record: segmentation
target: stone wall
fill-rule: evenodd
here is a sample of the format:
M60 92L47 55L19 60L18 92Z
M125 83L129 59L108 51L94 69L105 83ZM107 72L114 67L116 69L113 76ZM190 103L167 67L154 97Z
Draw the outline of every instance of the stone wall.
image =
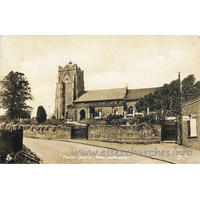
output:
M71 139L71 127L63 126L52 126L34 125L26 125L24 126L23 127L23 131L24 137L38 138L43 139Z
M143 144L160 143L161 139L161 127L160 125L156 125L153 127L148 126L141 128L134 126L128 126L124 125L119 126L103 125L92 125L88 127L88 140L94 140L112 142L121 142L133 144Z
M189 137L188 128L188 121L184 120L182 122L182 143L183 145L197 149L200 149L200 99L197 100L192 102L190 102L186 104L182 107L182 113L183 117L189 116L188 117L192 114L196 114L196 128L197 136L195 137Z
M0 123L0 130L5 130L13 132L13 131L18 130L23 130L23 136L26 137L34 138L47 139L71 139L71 127L64 126L60 125L61 126L43 125L26 125L12 124Z
M113 113L113 108L112 107L108 107L98 106L100 107L95 107L95 111L99 112L97 111L102 110L101 117L106 117L104 116L111 114L109 113ZM119 107L115 107L119 109L121 108Z
M80 120L80 112L83 108L84 109L86 114L86 118L90 118L91 116L90 111L90 107L93 107L95 110L95 112L98 112L98 110L102 110L101 117L104 117L112 113L114 113L114 109L118 108L118 115L123 115L124 113L124 108L123 110L124 104L124 100L106 100L108 101L86 102L78 102L80 103L75 102L74 105L73 109L76 110L77 110L77 120ZM128 104L133 106L135 106L135 101L134 101L130 103Z

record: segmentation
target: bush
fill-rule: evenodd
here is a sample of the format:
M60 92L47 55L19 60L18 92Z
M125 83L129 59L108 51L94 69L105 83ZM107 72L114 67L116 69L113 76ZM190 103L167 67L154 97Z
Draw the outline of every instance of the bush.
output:
M37 112L37 114L36 119L38 123L42 123L46 121L46 117L47 117L45 109L44 110L43 106L39 106Z
M109 124L113 119L113 118L112 114L108 114L110 115L106 116L105 121L106 119L107 124Z
M0 117L0 121L3 122L9 122L10 120L8 119L10 118L5 115L1 115Z
M124 126L127 122L127 120L125 119L119 119L118 122L119 120L119 124L124 124Z
M110 125L108 124L114 125L127 124L128 121L131 125L133 125L137 123L138 125L143 124L154 124L158 123L156 121L156 115L154 114L147 115L145 116L137 115L133 118L128 118L124 119L122 115L113 115L111 114L107 116L106 119L107 124Z
M107 124L120 124L120 120L119 122L120 119L122 123L126 124L124 123L126 122L122 122L123 120L123 115L116 115L108 114L110 115L106 116L105 121L106 119Z

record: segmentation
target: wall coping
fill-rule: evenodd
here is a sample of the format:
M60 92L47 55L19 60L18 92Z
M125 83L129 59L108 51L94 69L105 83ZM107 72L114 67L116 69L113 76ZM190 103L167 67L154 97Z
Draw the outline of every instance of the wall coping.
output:
M111 125L91 125L88 127L137 127L134 125L121 125L117 126ZM156 124L152 125L155 126L160 126L162 125Z
M55 129L64 128L72 128L68 126L57 125L59 126L45 125L31 125L27 124L23 125L19 124L14 124L10 123L12 124L7 124L3 122L4 123L0 123L0 129L2 130L6 130L11 129L16 130L26 127L24 128L28 127L32 129L35 128L37 129L48 128L46 127Z
M183 108L198 102L200 101L200 100L199 96L196 100L193 100L189 102L187 102L181 107Z

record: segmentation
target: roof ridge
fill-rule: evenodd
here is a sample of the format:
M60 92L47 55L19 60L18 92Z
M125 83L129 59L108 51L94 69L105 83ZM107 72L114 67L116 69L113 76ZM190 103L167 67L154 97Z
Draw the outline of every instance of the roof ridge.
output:
M91 90L87 90L83 92L96 91L109 90L113 90L122 89L126 89L126 87L122 87L124 88L117 88L105 89L101 89ZM142 88L128 89L129 90L135 90L148 89L156 89L162 87L160 86L161 87L156 87Z
M200 101L200 96L199 96L195 98L190 100L191 101L184 102L182 105L182 107L184 107L197 102Z
M130 89L127 90L136 90L149 89L153 89L162 88L160 87L152 87L148 88L142 88Z
M86 90L85 92L93 91L97 91L108 90L113 90L122 89L126 89L126 87L122 88L116 88L108 89L104 89L90 90Z

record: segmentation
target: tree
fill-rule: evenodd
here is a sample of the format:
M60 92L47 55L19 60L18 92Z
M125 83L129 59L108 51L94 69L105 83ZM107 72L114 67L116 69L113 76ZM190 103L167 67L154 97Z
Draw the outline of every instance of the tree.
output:
M195 77L192 73L192 75L190 75L187 77L183 79L182 84L182 101L185 102L189 101L195 98L196 97L195 92L196 94L195 87ZM197 85L198 87L198 84Z
M200 81L197 81L194 86L195 92L195 97L199 97L200 95Z
M146 99L143 98L139 99L139 100L136 104L135 106L138 112L141 112L146 109L144 107L145 101L145 100Z
M47 114L46 113L45 108L44 110L43 106L39 106L37 110L37 114L36 119L38 123L42 123L46 121Z
M177 116L179 113L179 96L178 98L179 90L179 80L177 79L175 80L173 80L169 85L169 94L168 99L169 97L170 103L169 108L170 112L168 112L168 115Z
M156 90L153 95L152 93L146 95L142 98L136 103L136 108L138 112L145 111L146 111L147 107L149 107L150 111L155 111L159 114L161 114L165 116L177 116L179 113L179 84L179 80L178 79L174 80L169 84L165 84L161 87L156 89ZM190 75L183 79L183 80L181 84L182 89L181 90L182 99L181 99L183 103L191 100L199 96L200 96L200 81L195 82L195 77L194 75Z
M6 114L9 118L10 120L22 118L29 118L32 110L33 108L27 105L26 102L28 100L33 100L33 98L31 94L31 89L28 81L24 74L19 72L15 72L11 71L1 82L1 108L3 108L6 110Z

